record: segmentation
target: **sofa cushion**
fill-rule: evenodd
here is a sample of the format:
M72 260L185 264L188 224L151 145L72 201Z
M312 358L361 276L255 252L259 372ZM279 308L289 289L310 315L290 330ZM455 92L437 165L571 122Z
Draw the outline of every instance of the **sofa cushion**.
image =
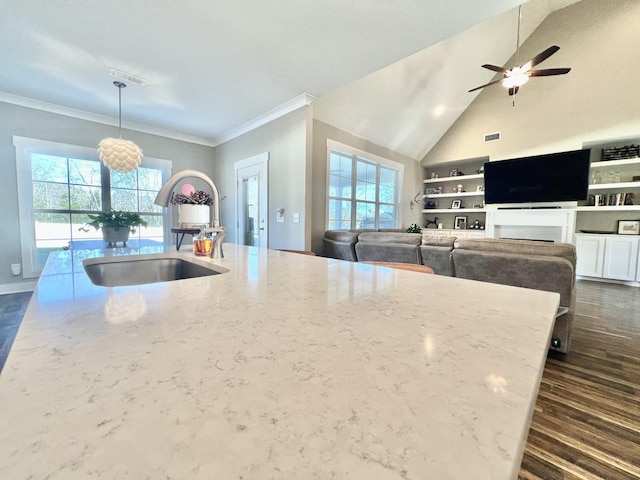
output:
M364 242L358 241L355 246L357 261L387 262L420 264L420 257L419 246L416 244L402 243L390 243Z
M432 234L422 232L422 238L421 245L429 246L450 247L450 249L453 249L455 241L457 237L453 236Z
M573 302L573 291L574 269L570 261L562 257L545 255L526 255L462 249L455 248L452 253L455 277L540 290L560 293L560 305L570 307Z
M365 232L358 235L358 243L363 242L388 243L418 245L421 243L421 234L417 233L382 232Z
M421 245L419 248L421 263L432 268L437 275L453 276L452 250L450 247L430 246Z
M355 245L356 255L358 261L378 261L420 264L420 260L418 247L421 241L421 234L415 233L383 232L365 232L358 235L358 241Z
M459 249L513 254L526 255L524 256L534 255L555 256L565 258L575 267L576 263L576 252L574 244L524 240L498 239L486 238L482 239L474 238L461 238L456 240L454 248Z

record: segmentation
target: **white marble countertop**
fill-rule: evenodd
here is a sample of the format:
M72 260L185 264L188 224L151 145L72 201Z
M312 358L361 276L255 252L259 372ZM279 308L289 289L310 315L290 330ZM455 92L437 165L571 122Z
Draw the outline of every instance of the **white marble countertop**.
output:
M82 270L81 258L104 255L103 250L59 252L51 257L31 301L0 380L0 478L5 479L251 479L431 479L516 479L559 299L556 294L247 247L224 244L226 259L208 261L227 266L231 272L214 276L131 287L104 288L92 285ZM112 249L109 254L136 254L137 249Z

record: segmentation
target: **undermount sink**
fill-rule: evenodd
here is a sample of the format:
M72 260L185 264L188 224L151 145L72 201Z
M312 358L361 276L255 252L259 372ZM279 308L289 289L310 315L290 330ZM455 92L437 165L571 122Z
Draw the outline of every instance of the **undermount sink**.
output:
M171 281L222 274L228 272L227 268L205 262L199 263L193 260L168 254L160 255L137 255L118 257L109 257L91 258L83 260L83 266L86 273L93 284L108 287L128 286Z

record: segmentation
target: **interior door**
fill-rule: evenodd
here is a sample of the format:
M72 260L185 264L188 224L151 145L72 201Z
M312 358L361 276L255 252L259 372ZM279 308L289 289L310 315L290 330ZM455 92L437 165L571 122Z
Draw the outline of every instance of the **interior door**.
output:
M244 160L235 163L236 174L237 202L236 214L237 222L236 243L264 248L268 248L268 155L266 153Z

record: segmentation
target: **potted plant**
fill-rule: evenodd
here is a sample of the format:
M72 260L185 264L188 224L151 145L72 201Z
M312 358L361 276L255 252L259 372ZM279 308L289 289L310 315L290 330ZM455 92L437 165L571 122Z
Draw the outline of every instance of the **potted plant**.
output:
M133 212L119 211L110 209L96 214L87 214L90 220L80 229L87 232L87 227L93 227L97 230L102 229L103 239L108 243L108 247L113 247L118 242L122 242L125 247L131 233L136 233L136 227L143 226L147 226L147 222L138 214Z
M198 228L202 225L209 225L210 221L210 207L213 203L213 199L212 195L202 190L196 191L195 190L188 194L182 193L173 195L171 199L171 204L178 205L179 213L179 224L180 228Z

